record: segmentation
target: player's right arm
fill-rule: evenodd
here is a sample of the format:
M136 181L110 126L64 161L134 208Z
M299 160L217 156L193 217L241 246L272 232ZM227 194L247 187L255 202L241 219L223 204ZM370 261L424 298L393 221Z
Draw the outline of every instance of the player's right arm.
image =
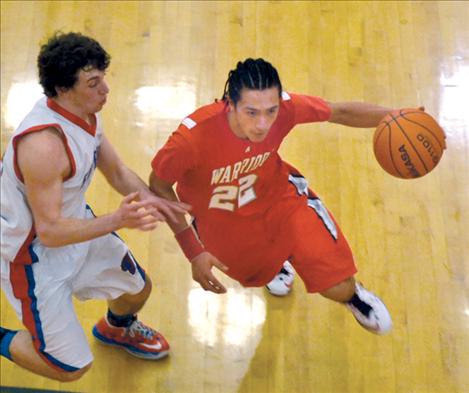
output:
M212 267L214 266L225 272L229 269L223 264L214 256L210 253L202 249L192 256L190 251L183 249L188 246L184 243L188 240L181 239L180 235L183 234L191 237L195 235L188 224L184 215L179 213L175 213L177 220L173 221L169 220L167 222L174 233L182 249L191 263L193 279L199 283L203 289L217 293L225 293L226 289L217 279L212 272ZM173 184L158 177L153 171L150 176L149 182L150 184L150 190L160 197L172 201L178 201L178 198L173 188ZM191 242L198 241L195 239L187 239Z
M50 128L45 130L25 135L19 141L17 147L17 163L23 178L28 203L32 212L36 233L42 243L48 247L58 247L93 239L124 227L145 230L152 230L156 225L156 219L151 216L152 208L141 202L132 202L138 198L138 193L129 194L122 201L120 206L115 212L92 219L62 218L63 181L71 174L71 165L61 136L57 130Z
M363 102L328 102L328 104L331 109L331 115L328 122L344 125L351 127L366 128L375 128L385 116L393 110L393 109Z

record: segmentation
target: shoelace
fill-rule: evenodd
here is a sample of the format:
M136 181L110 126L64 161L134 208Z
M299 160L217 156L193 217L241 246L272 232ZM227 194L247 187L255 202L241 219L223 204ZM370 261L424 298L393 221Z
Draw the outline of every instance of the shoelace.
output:
M127 332L131 337L135 337L136 335L140 335L148 339L152 339L155 334L156 336L156 331L137 320L135 320L128 328Z

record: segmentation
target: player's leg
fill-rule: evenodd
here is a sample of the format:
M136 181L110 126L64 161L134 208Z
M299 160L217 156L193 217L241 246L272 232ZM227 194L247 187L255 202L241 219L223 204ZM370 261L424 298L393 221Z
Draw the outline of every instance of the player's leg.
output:
M290 236L294 236L295 242L292 258L292 264L305 283L308 292L318 292L327 298L345 304L360 324L367 329L378 334L387 333L392 327L391 317L383 302L375 295L356 282L353 277L356 271L352 253L348 244L339 227L330 213L315 194L307 188L307 181L298 174L290 179L300 196L306 197L305 205L296 211L291 218L287 229Z
M135 294L126 293L122 295L115 299L108 300L108 307L111 312L116 315L132 315L137 313L143 307L151 293L152 289L152 283L149 276L145 274L145 281L143 289L139 292Z
M390 314L382 300L372 292L363 287L360 283L357 283L353 277L351 277L324 291L320 292L321 295L327 298L344 304L352 313L358 322L366 329L377 334L387 334L392 328L392 322Z
M88 255L88 259L75 279L74 288L74 294L80 299L101 298L108 300L108 313L93 327L93 335L102 343L119 347L137 357L155 360L167 356L169 352L169 345L163 335L139 321L136 314L143 306L151 293L152 285L151 280L137 263L125 244L117 235L111 234L92 241Z
M122 348L133 355L140 358L154 360L161 359L169 354L169 345L163 335L140 321L137 317L137 313L143 306L151 291L151 282L148 276L146 276L144 288L137 294L125 294L113 300L108 301L108 310L106 316L102 318L98 322L93 329L93 334L101 343L117 346Z
M355 281L354 277L350 277L342 281L335 285L319 293L323 296L329 299L337 302L346 303L352 298L355 293Z
M91 363L84 367L75 371L63 371L51 368L39 355L34 346L32 338L29 332L24 330L16 331L11 341L8 349L10 357L9 359L19 366L28 370L34 373L45 377L63 382L69 382L77 380L83 376L91 367Z
M60 381L72 381L80 378L91 367L92 357L83 331L74 312L70 290L53 277L53 270L47 267L49 261L40 260L32 265L9 265L9 274L2 277L2 287L8 299L28 330L12 331L0 328L0 346L2 355L22 367L37 374Z

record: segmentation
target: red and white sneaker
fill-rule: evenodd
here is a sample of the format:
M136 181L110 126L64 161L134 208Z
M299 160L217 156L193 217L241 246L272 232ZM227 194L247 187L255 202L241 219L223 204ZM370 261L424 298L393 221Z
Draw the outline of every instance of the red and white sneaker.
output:
M161 359L169 354L169 345L165 338L159 333L136 319L129 327L115 327L110 324L105 316L94 326L92 332L94 337L102 343L109 345L120 347L136 357L153 360Z
M285 261L282 268L279 272L274 278L274 279L267 284L266 287L270 293L276 296L284 296L288 295L291 290L293 284L294 278L294 270L292 266L289 261Z

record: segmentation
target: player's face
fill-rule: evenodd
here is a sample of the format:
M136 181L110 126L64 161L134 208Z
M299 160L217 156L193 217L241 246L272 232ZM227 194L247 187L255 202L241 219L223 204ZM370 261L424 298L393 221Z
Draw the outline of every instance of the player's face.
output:
M99 112L106 102L107 95L109 92L109 88L104 80L105 72L92 68L94 69L80 70L78 74L78 80L72 88L66 91L67 98L72 101L73 105L81 110L85 114L91 114Z
M241 97L236 106L230 102L230 112L229 117L230 121L230 125L237 136L241 138L250 140L252 142L262 142L266 137L272 125L276 119L278 114L280 102L278 86L262 90L258 90L243 88L241 91Z

